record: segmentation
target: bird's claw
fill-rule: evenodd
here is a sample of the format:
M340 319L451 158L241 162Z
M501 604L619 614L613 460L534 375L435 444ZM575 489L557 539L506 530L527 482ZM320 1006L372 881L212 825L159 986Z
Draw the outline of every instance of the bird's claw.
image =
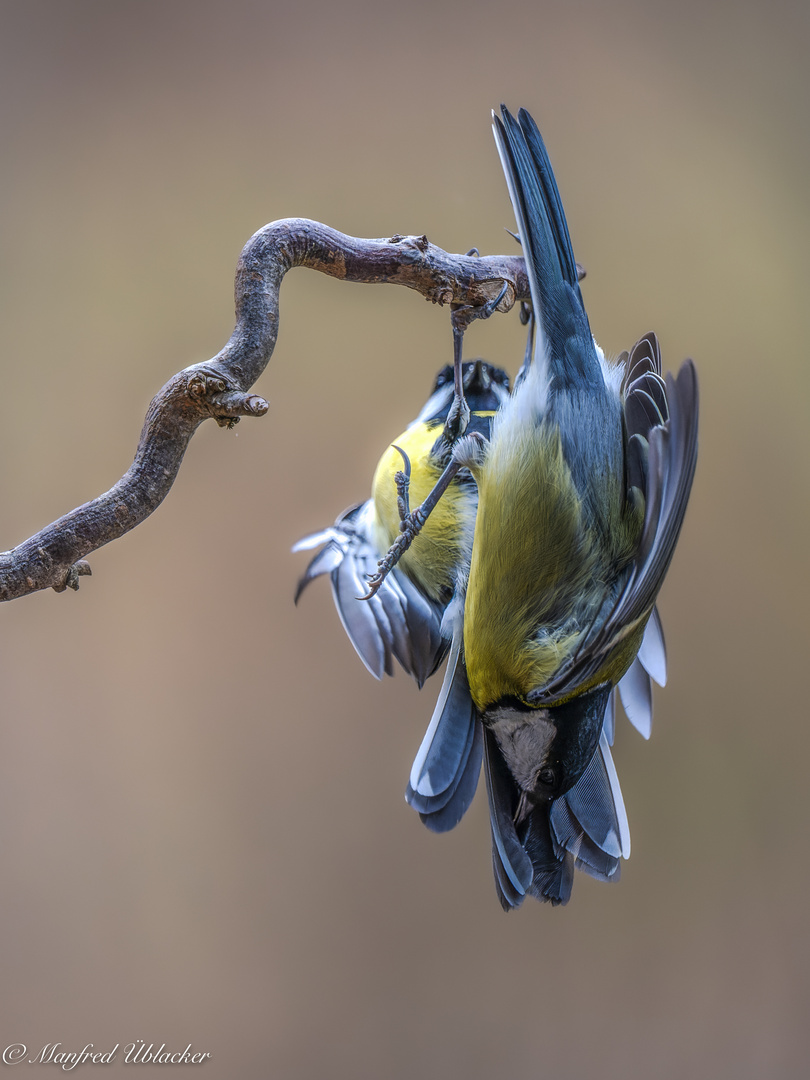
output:
M445 424L444 429L445 436L452 444L466 432L471 413L465 397L456 396L451 404Z
M397 471L395 475L395 481L397 492L397 504L400 521L403 522L408 516L410 511L409 504L409 489L411 473L411 463L408 455L402 448L395 444L392 444L393 449L397 450L403 459L404 465L404 470Z
M481 319L487 319L493 314L506 295L510 287L509 282L504 281L497 296L482 304L461 304L452 308L451 315L451 321L454 332L463 334L472 322Z
M397 504L400 521L400 533L383 558L378 561L376 572L366 578L370 590L358 600L369 600L375 595L388 575L411 544L422 527L427 516L419 506L411 513L409 505L409 489L411 474L411 463L408 455L398 444L392 444L393 449L397 450L403 460L404 468L395 474L395 481L397 492Z
M419 507L400 521L400 534L393 543L384 557L378 561L377 570L374 574L367 576L368 592L357 599L364 600L369 600L375 595L387 577L413 542L424 524L426 517Z

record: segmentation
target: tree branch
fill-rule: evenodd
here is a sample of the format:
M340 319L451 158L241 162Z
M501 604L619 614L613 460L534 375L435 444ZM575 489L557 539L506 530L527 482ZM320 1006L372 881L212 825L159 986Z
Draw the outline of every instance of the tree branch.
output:
M134 528L160 505L173 484L189 442L199 424L211 417L222 426L232 426L242 416L262 416L269 410L266 400L249 392L270 359L277 339L280 282L293 266L305 266L344 280L369 283L387 282L413 288L434 303L460 305L467 310L466 322L507 288L496 309L508 312L517 301L530 299L523 257L450 255L421 237L395 236L387 240L357 239L307 219L286 219L266 225L250 239L240 255L235 278L236 326L226 346L210 361L185 368L168 381L151 402L131 468L109 491L68 513L10 551L0 554L0 600L10 600L46 588L78 588L78 578L91 572L83 557Z

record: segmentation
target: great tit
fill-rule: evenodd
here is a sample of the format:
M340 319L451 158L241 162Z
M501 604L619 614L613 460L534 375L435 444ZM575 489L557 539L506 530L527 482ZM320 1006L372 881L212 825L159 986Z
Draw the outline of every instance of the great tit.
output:
M455 401L453 367L445 366L437 375L430 396L417 418L383 453L373 476L371 499L342 513L332 527L304 538L293 547L294 552L326 545L315 555L298 584L295 602L312 579L329 572L335 605L346 632L367 669L379 680L386 673L392 676L394 657L421 686L440 664L448 649L449 639L442 631L443 615L456 590L459 571L465 574L469 566L478 490L469 473L461 470L449 485L421 531L417 547L405 550L368 599L363 599L383 557L400 535L400 522L409 510L408 502L421 503L435 487L451 458L459 429L450 412ZM469 412L465 432L488 436L493 416L510 395L507 373L479 359L465 363L460 375Z
M479 496L468 584L456 635L463 637L463 665L441 711L435 716L410 782L416 796L436 800L464 775L463 755L455 756L481 718L497 891L505 910L518 905L526 894L558 904L569 898L574 866L602 878L614 877L630 846L621 796L609 756L613 719L605 714L617 684L630 719L648 736L651 713L650 674L664 682L665 650L654 606L682 524L696 464L698 393L694 365L686 360L676 378L662 379L658 340L650 333L621 362L610 363L594 340L582 300L567 223L544 143L531 116L523 109L516 119L502 106L502 119L494 116L494 133L515 212L529 278L537 333L533 358L493 423L489 442L460 440L453 456L475 476Z

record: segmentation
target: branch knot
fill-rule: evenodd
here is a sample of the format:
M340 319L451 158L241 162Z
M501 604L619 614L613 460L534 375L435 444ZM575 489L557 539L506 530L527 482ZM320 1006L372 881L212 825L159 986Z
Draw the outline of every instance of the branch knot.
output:
M193 372L188 380L186 389L189 396L202 410L215 419L219 426L231 428L238 422L241 416L264 416L269 408L269 403L258 395L241 391L234 382L221 374L199 366Z

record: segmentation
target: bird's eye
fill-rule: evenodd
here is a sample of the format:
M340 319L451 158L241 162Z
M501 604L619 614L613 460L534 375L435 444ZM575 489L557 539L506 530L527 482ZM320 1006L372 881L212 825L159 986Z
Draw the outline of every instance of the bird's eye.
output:
M550 766L546 766L539 771L537 779L540 784L545 787L553 787L556 782L556 777L554 769Z

